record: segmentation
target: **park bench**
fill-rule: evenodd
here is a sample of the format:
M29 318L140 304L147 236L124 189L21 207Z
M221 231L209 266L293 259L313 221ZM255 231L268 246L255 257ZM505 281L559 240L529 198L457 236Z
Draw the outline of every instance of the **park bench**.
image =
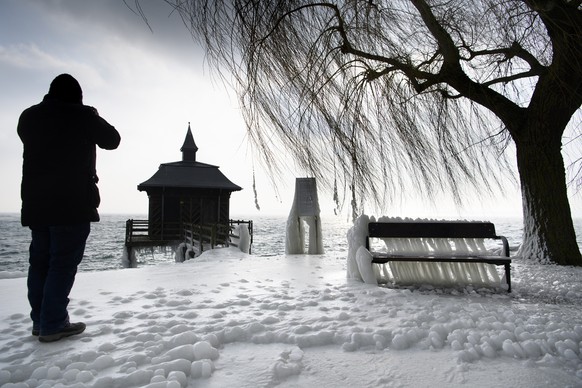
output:
M507 239L496 234L494 224L489 222L459 221L395 221L393 222L369 222L368 227L368 235L366 239L366 248L371 252L373 264L381 264L403 262L418 263L421 267L423 263L471 263L477 263L492 264L496 266L504 266L507 291L511 293L511 286L509 248ZM503 245L499 255L481 254L483 252L468 252L456 249L446 252L442 252L437 249L431 249L420 252L418 246L413 243L414 239L421 239L424 243L424 247L428 246L435 247L435 239L445 239L455 241L459 244L467 239L490 239L501 240ZM383 239L387 247L393 242L388 252L375 251L371 249L370 241L373 237ZM454 278L455 271L459 276L459 271L467 268L466 264L451 264L448 269ZM402 249L398 250L399 244Z

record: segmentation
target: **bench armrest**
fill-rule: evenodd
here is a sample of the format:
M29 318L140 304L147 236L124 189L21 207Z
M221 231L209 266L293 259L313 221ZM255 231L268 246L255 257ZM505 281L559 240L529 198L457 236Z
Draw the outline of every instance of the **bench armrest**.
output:
M510 256L509 244L507 238L503 236L496 236L496 239L498 239L502 240L503 248L503 256L508 257Z

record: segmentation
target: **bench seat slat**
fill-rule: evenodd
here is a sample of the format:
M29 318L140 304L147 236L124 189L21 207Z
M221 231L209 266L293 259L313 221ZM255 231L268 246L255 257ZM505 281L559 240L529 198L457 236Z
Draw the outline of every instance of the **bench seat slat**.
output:
M374 254L372 262L375 263L386 263L391 261L412 262L431 262L478 262L490 264L503 265L507 263L511 263L511 258L504 258L497 256L422 256L416 255L412 256L396 255L390 255Z
M498 236L496 236L494 224L487 222L371 222L368 226L369 237L414 238L494 238Z

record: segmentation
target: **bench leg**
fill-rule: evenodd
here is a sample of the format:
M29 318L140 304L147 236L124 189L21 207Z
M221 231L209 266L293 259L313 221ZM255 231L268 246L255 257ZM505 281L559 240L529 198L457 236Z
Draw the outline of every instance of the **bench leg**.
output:
M504 264L505 270L506 280L508 287L508 292L511 292L511 285L510 268L510 264L508 263L506 264Z

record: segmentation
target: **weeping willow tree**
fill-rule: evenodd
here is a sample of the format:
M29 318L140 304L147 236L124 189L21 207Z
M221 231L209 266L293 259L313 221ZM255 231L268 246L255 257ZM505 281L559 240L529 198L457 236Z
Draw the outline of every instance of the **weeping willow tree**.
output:
M582 9L581 0L339 0L335 1L191 0L165 0L178 12L191 32L205 47L210 63L236 85L251 139L269 168L275 170L290 158L320 181L332 186L336 180L346 190L362 198L373 199L379 204L413 193L431 197L441 192L450 193L461 203L468 192L485 193L499 190L513 174L508 154L515 150L523 200L524 238L519 254L541 262L582 265L582 259L576 240L567 191L567 179L561 143L567 130L579 137L582 96Z

